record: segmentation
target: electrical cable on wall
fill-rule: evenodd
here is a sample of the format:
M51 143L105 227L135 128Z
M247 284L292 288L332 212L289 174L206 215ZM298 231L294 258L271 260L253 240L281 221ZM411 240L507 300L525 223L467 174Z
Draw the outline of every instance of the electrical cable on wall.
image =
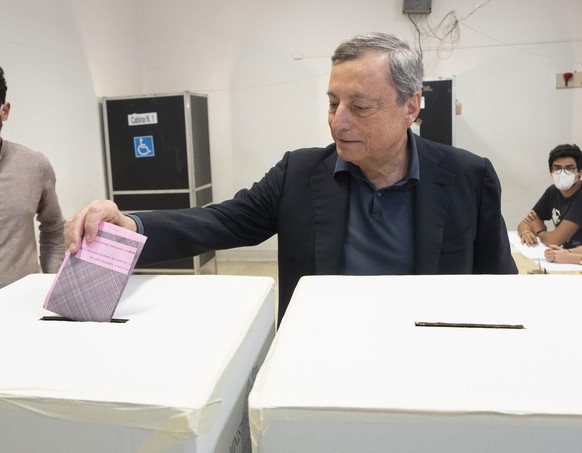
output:
M489 34L483 32L464 23L463 26L478 34L496 42L500 46L513 48L518 51L532 55L556 61L565 62L572 65L582 65L582 61L557 57L554 55L550 55L538 52L531 51L525 48L527 46L533 46L543 44L560 44L569 43L573 45L578 45L582 44L582 39L570 39L550 41L524 42L514 42L514 43L503 41Z
M422 42L423 37L431 37L437 39L439 42L437 49L437 56L444 59L450 57L455 49L459 45L461 35L460 30L460 23L468 18L472 15L479 9L487 5L492 0L485 0L483 3L476 5L472 11L463 17L458 18L455 9L446 14L436 26L430 24L427 14L408 14L408 17L416 29L420 56L423 57Z

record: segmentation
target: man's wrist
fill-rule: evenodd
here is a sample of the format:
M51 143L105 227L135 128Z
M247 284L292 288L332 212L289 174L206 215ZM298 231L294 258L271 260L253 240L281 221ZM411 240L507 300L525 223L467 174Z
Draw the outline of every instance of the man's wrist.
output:
M144 229L143 224L141 220L138 215L132 214L127 214L125 215L126 219L126 225L131 225L130 229L126 227L126 228L131 230L140 234L144 234Z

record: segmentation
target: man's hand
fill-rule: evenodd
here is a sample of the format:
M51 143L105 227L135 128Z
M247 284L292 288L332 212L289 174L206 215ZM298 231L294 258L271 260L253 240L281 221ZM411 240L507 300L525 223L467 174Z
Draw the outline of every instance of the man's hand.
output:
M566 263L571 262L572 256L573 256L571 251L555 245L550 245L544 252L545 258L550 262L562 263Z
M94 202L79 211L66 221L65 226L65 243L70 253L75 253L79 250L83 236L89 244L94 240L97 234L99 221L105 221L114 224L135 232L137 231L137 227L134 221L129 217L121 213L115 203L109 200L99 200Z
M538 239L532 231L527 230L521 234L520 233L521 243L527 245L525 246L533 247L538 245Z

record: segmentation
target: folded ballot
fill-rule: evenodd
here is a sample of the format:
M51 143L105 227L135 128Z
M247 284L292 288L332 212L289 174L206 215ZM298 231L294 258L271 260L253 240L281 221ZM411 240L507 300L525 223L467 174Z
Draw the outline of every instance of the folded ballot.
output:
M95 240L89 244L83 239L80 249L74 254L67 253L45 300L44 308L66 318L76 321L87 321L108 322L112 320L114 312L146 241L145 236L106 222L100 222Z

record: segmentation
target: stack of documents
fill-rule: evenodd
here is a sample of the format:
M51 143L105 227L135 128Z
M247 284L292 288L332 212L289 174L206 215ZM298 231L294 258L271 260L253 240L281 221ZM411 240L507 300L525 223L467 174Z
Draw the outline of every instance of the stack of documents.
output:
M522 244L519 236L516 231L509 231L508 234L511 246L515 250L525 257L537 263L540 268L545 270L548 272L578 272L582 271L582 265L577 264L559 263L553 263L546 260L544 253L547 247L542 243L538 242L538 244L533 247Z

